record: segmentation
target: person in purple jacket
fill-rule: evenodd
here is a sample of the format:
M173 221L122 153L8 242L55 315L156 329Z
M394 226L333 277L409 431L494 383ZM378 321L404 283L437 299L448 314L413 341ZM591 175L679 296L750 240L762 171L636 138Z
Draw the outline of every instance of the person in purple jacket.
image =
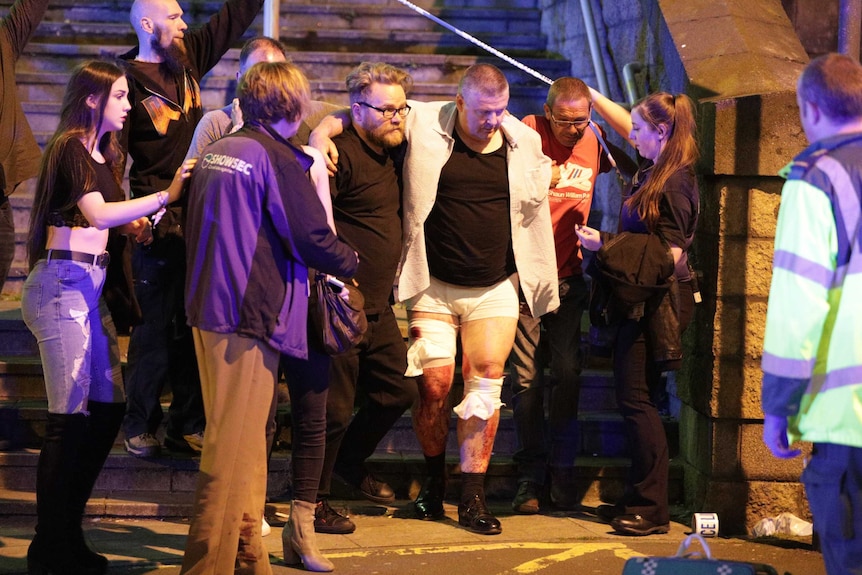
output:
M302 562L308 571L331 571L334 567L317 549L314 528L315 499L323 463L329 356L311 345L307 336L309 266L323 273L351 277L357 271L358 255L337 237L327 221L326 211L307 174L314 158L288 142L299 126L310 99L309 82L298 68L286 62L263 62L252 66L240 80L237 93L244 120L244 128L205 147L188 195L185 236L188 256L185 303L196 349L208 425L204 441L194 509L181 573L226 573L271 574L260 531L266 488L266 444L265 429L276 387L280 354L288 374L293 424L293 499L290 519L282 534L287 563Z

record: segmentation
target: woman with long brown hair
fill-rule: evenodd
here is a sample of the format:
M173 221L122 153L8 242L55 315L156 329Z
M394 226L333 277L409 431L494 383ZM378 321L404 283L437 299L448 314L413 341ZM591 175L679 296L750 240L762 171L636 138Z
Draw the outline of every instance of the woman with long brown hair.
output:
M594 107L610 125L636 148L642 160L621 207L619 232L658 235L673 259L673 275L678 291L676 314L680 335L693 315L694 298L687 251L695 232L699 209L699 196L695 172L698 155L694 106L690 98L665 92L652 94L636 105L630 113L591 88ZM669 528L668 489L669 451L661 417L650 393L661 381L661 372L678 366L657 361L654 355L656 334L649 329L651 311L648 305L644 316L626 315L620 321L614 345L613 365L618 406L624 419L632 458L624 497L614 505L600 505L596 513L621 534L644 535L667 532ZM586 226L575 229L583 246L592 251L600 249L608 235Z
M44 153L33 207L28 240L30 272L23 288L22 309L24 320L39 343L48 403L46 431L37 469L37 532L28 550L29 574L104 574L107 570L107 559L87 547L81 525L85 505L118 432L125 406L116 331L102 294L109 258L106 249L110 227L143 243L152 242L151 223L147 217L179 198L194 161L189 161L179 169L169 188L141 198L127 201L121 187L123 156L115 132L122 128L129 110L128 84L122 70L110 62L90 61L78 66L72 74L63 101L59 125Z

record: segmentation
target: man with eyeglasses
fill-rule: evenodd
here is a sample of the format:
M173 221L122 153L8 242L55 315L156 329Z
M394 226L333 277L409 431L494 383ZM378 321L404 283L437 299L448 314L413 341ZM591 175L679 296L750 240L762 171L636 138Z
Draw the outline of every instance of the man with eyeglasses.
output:
M359 266L355 278L364 297L368 329L361 342L349 351L332 358L327 403L326 447L315 516L315 531L322 533L352 533L356 527L350 519L330 507L328 501L333 477L370 501L382 504L394 503L395 495L390 485L375 478L365 467L365 462L374 452L378 444L415 400L417 391L415 379L404 375L407 365L407 349L390 302L401 250L402 231L401 212L401 167L405 146L405 122L411 109L405 101L413 82L409 74L388 64L363 62L348 74L346 81L350 103L351 126L333 140L339 152L338 170L330 182L334 219L338 236L359 253ZM358 411L353 414L358 392L361 396Z
M510 356L514 420L518 445L514 458L518 466L519 486L512 504L514 511L525 514L538 514L546 480L550 475L550 500L555 507L566 510L574 508L578 503L574 480L574 461L579 449L577 413L579 401L581 362L581 317L588 304L588 290L582 273L582 254L574 226L587 223L597 174L609 171L612 167L595 134L590 128L591 100L588 86L578 78L562 77L550 86L544 107L544 115L529 115L522 120L540 134L544 153L553 161L552 177L548 194L554 233L559 282L560 308L540 318L530 315L528 308L520 314L514 347ZM552 382L543 377L544 362L539 351L540 331L543 326L548 342ZM545 419L546 389L549 394L547 425Z
M486 506L484 484L499 420L504 367L514 340L518 317L518 293L520 288L533 315L539 317L558 306L555 254L547 195L552 162L542 153L539 135L507 113L510 86L500 69L488 64L475 64L465 71L454 102L408 102L413 108L406 121L407 148L404 165L403 244L397 296L407 304L409 324L408 375L418 376L419 398L413 409L414 428L425 458L428 475L413 505L418 519L443 519L446 488L446 447L451 414L448 397L454 378L457 337L462 347L463 400L456 406L461 488L458 524L478 534L501 534L502 525ZM309 143L331 155L332 151L324 136L337 132L341 124L328 118L313 133Z

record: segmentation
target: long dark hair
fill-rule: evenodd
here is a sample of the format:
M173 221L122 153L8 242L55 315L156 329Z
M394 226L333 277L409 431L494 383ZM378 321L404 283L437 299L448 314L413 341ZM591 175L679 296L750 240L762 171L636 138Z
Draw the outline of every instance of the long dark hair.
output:
M683 168L693 170L699 155L696 139L696 129L694 105L690 98L683 94L676 95L665 92L660 92L648 96L634 107L645 122L656 129L661 123L666 125L670 135L660 155L656 160L649 176L642 186L625 201L630 211L636 213L652 232L659 215L659 206L665 184L672 175Z
M99 133L104 117L104 111L113 83L124 74L123 70L109 61L91 60L78 65L72 73L63 100L58 127L45 149L41 163L39 177L32 210L27 244L29 263L31 270L44 251L47 233L46 226L57 177L59 162L66 145L72 140L87 141ZM108 131L96 144L112 171L118 186L122 180L123 156L116 132ZM95 182L95 173L90 165L78 167L83 171L86 189L91 189ZM71 190L68 205L55 208L61 211L71 209L80 198L80 190ZM97 109L89 107L86 100L93 95L98 103Z

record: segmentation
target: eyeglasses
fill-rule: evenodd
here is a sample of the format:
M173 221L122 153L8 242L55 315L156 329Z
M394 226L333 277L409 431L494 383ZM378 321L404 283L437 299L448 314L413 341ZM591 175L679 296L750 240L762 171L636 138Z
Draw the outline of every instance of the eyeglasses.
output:
M558 120L554 117L552 112L551 117L552 122L558 127L563 128L581 128L585 127L589 124L591 120L589 114L586 119L579 120L575 121L568 121Z
M397 109L389 108L384 109L374 106L363 101L359 101L358 104L374 110L380 113L384 119L392 119L396 113L403 118L407 116L411 110L409 104Z

